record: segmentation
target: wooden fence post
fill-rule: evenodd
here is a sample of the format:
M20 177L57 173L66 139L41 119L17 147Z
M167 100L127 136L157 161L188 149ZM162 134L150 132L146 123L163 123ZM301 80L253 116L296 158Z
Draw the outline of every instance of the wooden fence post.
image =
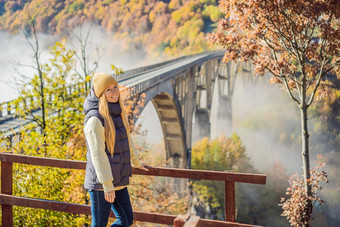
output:
M236 221L235 212L235 182L229 181L225 181L225 220L227 221L234 222Z
M179 214L174 220L174 227L183 227L187 220L188 220L189 216L189 214L183 214L185 215Z
M5 194L12 195L13 191L13 163L5 162L1 162L1 193ZM13 225L13 206L11 205L2 204L2 226L5 227L12 227Z

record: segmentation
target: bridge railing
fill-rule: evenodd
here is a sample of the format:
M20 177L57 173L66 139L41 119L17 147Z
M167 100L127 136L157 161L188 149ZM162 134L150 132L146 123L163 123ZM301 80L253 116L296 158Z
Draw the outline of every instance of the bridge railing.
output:
M147 71L167 65L173 63L177 61L183 60L190 57L194 57L196 56L209 54L224 53L224 51L216 50L218 51L208 51L201 53L193 54L180 57L166 61L150 65L140 67L124 71L124 73L118 74L116 75L115 73L114 75L117 81L122 81L133 77L141 73L147 72Z
M13 205L20 206L52 210L77 214L91 214L89 205L78 204L61 202L31 198L13 196L13 163L61 168L76 169L85 170L86 166L86 162L82 161L67 160L47 158L29 156L7 153L0 153L1 169L1 187L0 202L2 205L2 227L13 226ZM143 175L195 179L221 181L225 181L225 213L226 221L220 221L205 219L200 219L197 226L252 226L246 224L236 223L235 208L235 182L257 184L266 184L266 176L261 174L252 174L228 172L208 171L187 169L161 168L149 167L149 171L133 168L132 173L138 175ZM147 222L162 224L173 225L176 215L159 214L134 211L134 216L136 221ZM114 217L112 212L110 217Z

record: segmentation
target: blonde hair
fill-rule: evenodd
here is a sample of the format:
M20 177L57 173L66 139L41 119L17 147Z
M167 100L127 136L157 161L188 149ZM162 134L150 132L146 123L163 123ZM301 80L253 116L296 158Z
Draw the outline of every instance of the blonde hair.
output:
M103 93L99 99L99 112L103 118L104 120L105 136L105 140L107 147L111 154L112 157L114 153L115 141L115 135L116 137L115 127L112 118L109 113L108 102L105 95ZM121 109L121 117L126 130L127 136L129 143L130 150L131 150L130 141L130 129L122 102L121 101L121 95L119 95L119 99L118 101L120 105Z

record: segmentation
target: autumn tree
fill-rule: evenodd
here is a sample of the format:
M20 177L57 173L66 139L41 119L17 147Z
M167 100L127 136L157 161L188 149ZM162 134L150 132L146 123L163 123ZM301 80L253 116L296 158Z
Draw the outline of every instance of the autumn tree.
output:
M315 98L321 98L327 95L327 87L330 82L326 79L331 75L340 75L340 9L338 1L330 0L303 0L299 1L289 0L272 1L266 0L239 1L225 0L220 2L220 8L225 15L219 22L218 31L208 37L211 42L222 46L226 51L224 61L236 61L240 60L251 61L254 65L257 74L262 75L268 72L273 76L269 81L273 84L280 84L300 110L301 122L302 154L303 166L303 182L306 199L301 222L309 227L313 206L311 199L312 193L310 177L309 139L308 124L308 109L312 104Z
M82 108L84 100L84 87L80 79L74 71L76 64L75 51L66 48L66 39L48 48L49 56L48 61L42 61L40 57L42 50L36 27L36 19L28 12L28 20L24 32L27 41L32 48L33 56L33 65L20 64L35 69L34 74L32 78L26 74L21 75L23 79L19 85L19 97L14 101L16 108L15 113L17 117L33 121L19 129L19 139L8 145L13 153L22 153L27 155L51 157L55 158L84 160L86 143L79 139L83 134L83 117ZM14 189L14 195L69 202L81 203L88 197L82 193L83 175L80 171L72 171L60 169L36 166L16 165L14 169L14 179L16 183ZM15 225L56 225L60 226L79 225L86 223L90 219L85 216L45 210L36 211L30 208L14 207ZM0 141L7 140L1 136ZM31 217L27 221L27 215Z
M28 65L35 70L35 73L33 79L29 79L26 75L21 74L21 77L25 80L18 84L22 86L20 92L21 97L18 101L24 101L24 109L20 108L16 110L19 116L25 118L30 117L40 128L43 134L45 130L46 126L46 90L45 86L46 80L46 69L42 63L40 58L41 52L40 42L38 36L38 32L36 29L36 19L27 11L26 16L28 17L23 32L27 41L33 52L33 65ZM29 99L31 108L27 111L27 99ZM32 111L38 110L36 109L40 109L41 115L37 115ZM30 90L30 92L27 91L27 86L30 86L33 85Z
M235 134L229 137L222 135L219 139L209 140L208 138L204 138L193 145L192 150L192 168L195 169L207 170L224 171L241 171L245 172L253 169L246 154L246 151L239 136ZM218 219L223 219L224 209L224 186L223 182L213 181L201 180L199 181L192 181L192 186L194 194L194 206L199 216L207 218ZM210 213L206 211L210 209Z
M19 132L20 138L14 141L8 146L13 153L17 153L34 156L39 156L63 159L69 159L84 160L86 151L86 143L79 139L83 134L83 120L82 105L84 101L84 96L79 95L84 93L83 86L73 86L73 83L78 83L76 74L72 72L75 62L74 51L67 49L63 42L57 42L54 46L49 48L50 58L45 62L40 62L43 69L44 93L43 98L39 93L39 76L35 75L27 83L21 91L21 96L14 102L18 103L16 113L21 117L28 117L31 113L30 107L34 109L40 107L38 102L33 105L22 108L21 104L31 97L35 100L44 99L46 115L44 131L36 130L40 126L34 121L21 127ZM82 194L83 176L83 172L76 170L69 171L65 169L26 165L16 164L13 169L14 182L13 195L43 199L79 203L83 203L84 199L84 194ZM14 224L18 226L26 225L29 226L49 226L53 225L62 226L80 226L90 221L86 216L47 210L38 210L30 208L20 207L14 207L13 211L14 215ZM7 147L1 147L0 151L5 151ZM1 142L7 139L1 136L0 141Z

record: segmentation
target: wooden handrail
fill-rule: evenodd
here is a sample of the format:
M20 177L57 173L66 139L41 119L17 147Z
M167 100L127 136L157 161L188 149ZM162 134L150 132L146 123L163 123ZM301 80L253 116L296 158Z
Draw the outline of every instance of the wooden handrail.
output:
M186 169L172 168L152 167L148 167L149 171L145 171L137 168L133 168L133 174L140 175L160 176L180 178L195 179L207 180L224 181L238 182L243 183L262 184L266 184L266 175L260 174L255 174L228 172L202 170ZM84 170L86 167L86 162L82 161L57 159L41 157L36 157L24 155L15 154L7 153L0 153L0 161L4 162L15 163L53 167L62 168L76 169L80 169Z
M63 212L67 212L77 214L82 214L91 215L90 205L78 204L62 202L46 200L31 198L20 197L11 195L0 194L0 203L13 206L14 205L33 208L41 209L45 209ZM173 215L155 213L151 213L136 211L134 211L134 220L143 222L158 223L158 224L173 225L174 221L177 216ZM255 226L239 223L228 222L213 220L205 219L201 219L198 225L203 227L208 226L234 227L238 227ZM110 212L110 217L113 218L115 217L113 213L114 212Z
M41 157L37 157L0 152L1 170L1 187L0 202L2 205L2 222L3 226L13 226L13 221L12 206L14 205L68 212L73 213L90 214L90 207L86 205L75 204L31 198L17 197L12 195L13 191L12 185L13 163L53 167L59 168L78 169L84 170L86 167L86 162L82 161L57 159ZM148 167L149 171L133 168L133 174L140 175L160 176L180 178L225 181L225 209L226 221L220 221L200 219L197 226L254 226L238 223L236 223L235 208L235 182L259 184L265 184L266 180L266 176L261 174L251 174L228 172L209 171L168 168ZM157 223L162 224L173 224L176 216L172 215L156 214L139 212L135 212L135 220L140 221Z

